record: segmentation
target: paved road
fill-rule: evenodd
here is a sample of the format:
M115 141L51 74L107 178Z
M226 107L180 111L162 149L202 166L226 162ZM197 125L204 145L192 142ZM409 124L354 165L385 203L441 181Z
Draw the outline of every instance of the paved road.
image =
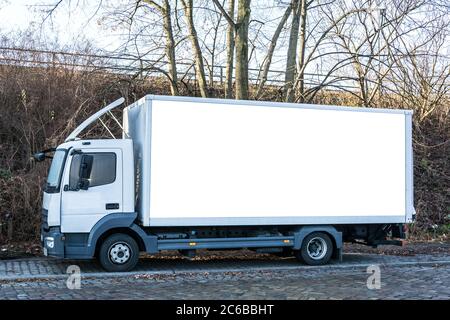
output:
M96 263L52 260L40 258L0 261L0 299L450 299L450 255L389 256L368 254L346 254L342 263L335 262L327 266L314 267L301 265L292 258L276 258L266 255L245 256L237 259L221 258L220 253L214 256L203 257L190 261L174 256L153 257L142 260L135 272L123 274L104 273ZM80 289L68 289L67 284L68 277L67 268L74 263L81 269ZM368 278L373 273L367 273L367 266L379 266L381 289L368 289L367 284ZM76 278L72 278L68 286L77 285ZM377 281L369 281L376 288Z

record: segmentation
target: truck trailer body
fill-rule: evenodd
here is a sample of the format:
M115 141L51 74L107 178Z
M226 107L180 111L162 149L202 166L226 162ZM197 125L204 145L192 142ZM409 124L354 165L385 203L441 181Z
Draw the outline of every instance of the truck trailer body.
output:
M43 203L42 244L46 254L63 258L98 258L105 269L111 271L128 271L136 265L139 252L157 253L163 250L177 250L191 257L197 249L222 249L245 248L277 254L291 254L308 264L326 264L331 257L341 258L343 241L356 241L374 246L389 243L400 243L394 238L405 238L404 226L414 220L412 168L412 111L367 108L148 95L123 109L122 139L79 139L78 135L89 125L121 104L123 98L99 111L80 125L54 152ZM34 158L43 159L43 154L39 152Z

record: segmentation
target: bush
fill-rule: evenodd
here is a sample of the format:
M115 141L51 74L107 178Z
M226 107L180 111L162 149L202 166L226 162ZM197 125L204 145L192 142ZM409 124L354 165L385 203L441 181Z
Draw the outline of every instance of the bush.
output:
M79 123L104 105L122 96L126 98L126 105L149 93L160 94L170 94L167 82L160 78L149 78L140 81L130 76L122 76L101 71L83 72L77 69L59 68L28 68L17 66L0 66L0 104L2 109L0 113L0 241L14 241L37 240L39 235L42 191L48 163L35 164L30 158L34 152L58 145ZM445 104L423 119L414 121L414 167L415 205L417 212L417 222L412 230L416 233L426 231L436 225L444 225L449 223L448 213L450 208L449 198L450 132L448 117L449 103L446 99ZM348 93L323 91L316 96L314 103L355 105L359 103ZM402 107L402 101L392 96L385 96L382 105L389 107ZM268 88L265 100L281 100L280 88ZM89 130L99 136L109 136L102 126L96 125ZM195 94L195 87L187 83L182 89L182 94ZM211 93L215 95L222 95L222 89L218 86ZM121 111L116 115L121 119Z

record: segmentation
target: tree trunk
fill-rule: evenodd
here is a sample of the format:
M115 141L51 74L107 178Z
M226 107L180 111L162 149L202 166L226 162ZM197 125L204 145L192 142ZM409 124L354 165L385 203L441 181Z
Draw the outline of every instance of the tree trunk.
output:
M273 55L278 39L285 24L290 15L292 8L292 3L286 9L286 10L273 35L263 64L259 78L259 82L257 91L255 95L256 99L258 99L261 97L266 80L267 82L267 77L271 63Z
M297 52L297 45L299 32L300 12L299 0L292 0L292 5L293 15L290 33L289 40L287 56L286 64L285 81L284 100L287 102L292 102L294 99L294 88L293 84L295 77L296 66Z
M178 95L179 91L177 85L178 81L177 76L177 70L175 56L175 41L174 41L172 24L171 15L171 9L170 5L169 0L163 0L163 4L161 5L152 0L144 0L144 2L150 5L160 12L163 19L163 27L166 40L165 47L165 54L167 58L169 64L168 69L168 75L170 82L170 89L172 95Z
M192 46L194 52L195 68L196 76L200 91L201 97L208 97L208 93L207 88L206 79L204 70L203 57L199 43L197 33L194 25L193 16L193 0L181 0L182 4L184 8L185 16L189 31L189 36Z
M305 99L304 94L305 89L304 84L305 66L304 68L305 60L306 36L306 29L307 7L306 0L300 0L300 24L299 39L298 60L299 58L298 65L298 69L299 71L297 76L299 80L298 83L299 102L304 102Z
M175 55L175 42L173 37L171 15L171 8L168 0L164 0L164 9L162 13L164 17L164 21L163 23L166 40L165 53L169 63L169 67L170 86L171 94L175 96L179 94L177 84L178 81L177 76L177 71Z
M236 99L248 99L248 32L250 12L250 4L251 0L239 0L238 5L238 12L236 26L236 37L235 41L236 49Z
M227 50L227 57L226 64L225 77L224 96L228 99L232 98L233 76L233 69L235 42L234 25L228 24L226 40ZM228 13L229 17L234 21L235 0L229 0L229 4Z

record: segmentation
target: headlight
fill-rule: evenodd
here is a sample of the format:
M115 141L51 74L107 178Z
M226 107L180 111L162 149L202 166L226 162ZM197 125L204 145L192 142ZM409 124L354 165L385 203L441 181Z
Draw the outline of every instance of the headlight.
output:
M54 238L52 237L46 237L45 240L46 247L50 248L54 248Z

